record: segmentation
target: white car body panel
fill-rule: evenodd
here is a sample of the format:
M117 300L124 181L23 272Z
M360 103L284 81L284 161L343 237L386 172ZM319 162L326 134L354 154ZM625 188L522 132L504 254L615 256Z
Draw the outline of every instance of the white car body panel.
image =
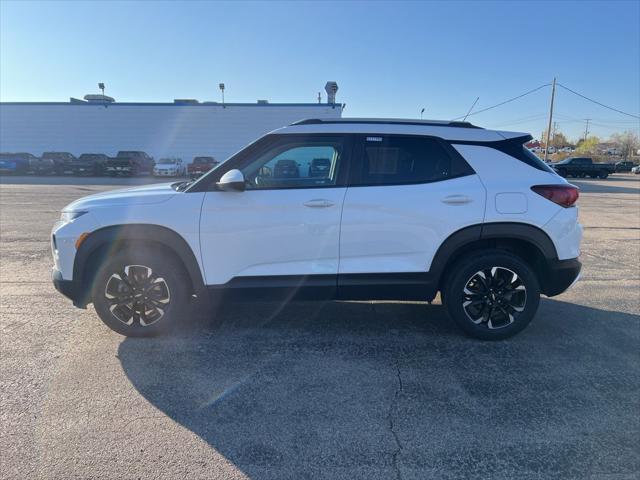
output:
M459 151L480 177L487 193L486 209L483 220L485 223L496 222L516 222L530 224L542 229L549 235L555 246L560 260L578 257L582 229L577 220L577 207L565 208L547 200L530 189L535 185L554 185L569 184L566 180L555 173L538 170L512 158L503 152L484 146L457 144L453 141L452 146Z
M204 274L207 284L223 284L239 276L336 274L338 270L340 216L346 188L256 190L241 192L207 192L203 203L200 224L200 228ZM327 201L331 206L321 206Z
M184 239L194 253L202 273L203 267L200 261L199 219L204 193L188 193L177 192L168 184L161 184L102 193L86 197L69 204L63 211L82 211L90 209L90 213L83 215L69 223L57 222L52 232L56 237L57 251L53 255L59 259L57 263L64 279L72 279L75 251L75 242L82 233L89 233L105 227L127 224L157 225L174 231Z
M477 223L483 215L485 207L485 190L476 174L444 181L412 185L372 186L352 187L348 189L343 208L340 247L340 273L371 273L422 272L427 271L438 248L447 237L458 230Z

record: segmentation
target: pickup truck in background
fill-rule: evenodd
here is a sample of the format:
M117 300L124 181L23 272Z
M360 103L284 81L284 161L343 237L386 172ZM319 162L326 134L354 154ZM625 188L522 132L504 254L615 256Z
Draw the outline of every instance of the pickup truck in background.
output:
M188 175L190 178L194 179L206 173L214 167L220 163L213 157L209 156L198 156L193 159L192 163L188 165L187 169Z
M142 174L153 174L154 162L153 158L144 152L140 151L119 151L115 158L109 158L105 167L105 174L113 176L121 175L124 176L136 176Z
M587 177L604 179L616 171L615 165L606 163L594 163L591 157L572 157L555 163L551 163L550 165L561 177L571 177L582 178Z
M71 163L71 169L74 175L79 176L98 176L103 174L106 165L109 158L106 154L84 153L79 156L77 160Z
M78 159L72 154L68 152L43 152L41 159L43 161L52 162L53 166L54 173L57 175L72 174L71 164Z

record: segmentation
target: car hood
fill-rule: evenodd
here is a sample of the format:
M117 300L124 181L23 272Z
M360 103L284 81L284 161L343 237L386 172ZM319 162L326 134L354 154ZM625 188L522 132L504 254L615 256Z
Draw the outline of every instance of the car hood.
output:
M67 205L63 210L67 211L80 210L87 210L92 208L107 207L123 205L142 205L157 204L166 201L178 193L172 186L175 182L156 184L129 188L113 190L92 195L81 198Z
M159 170L166 169L175 169L179 166L176 164L157 164L156 163L155 168Z

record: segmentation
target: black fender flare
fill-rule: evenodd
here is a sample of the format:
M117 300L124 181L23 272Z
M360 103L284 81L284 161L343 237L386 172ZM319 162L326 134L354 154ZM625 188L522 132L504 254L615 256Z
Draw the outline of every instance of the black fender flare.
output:
M465 246L481 240L504 239L520 240L528 243L537 248L547 261L557 261L558 257L555 246L547 234L542 230L534 225L516 222L493 222L482 224L472 225L461 229L453 233L441 244L433 258L429 272L438 284L444 272L445 268L457 251Z
M194 292L198 295L206 291L203 276L195 255L192 249L183 237L175 231L163 226L152 224L129 224L104 227L90 233L80 246L75 255L73 270L73 281L81 290L82 298L79 303L87 304L90 293L90 286L84 277L87 265L92 260L92 255L107 245L117 249L119 244L130 242L136 242L159 245L174 252L182 262L191 280Z

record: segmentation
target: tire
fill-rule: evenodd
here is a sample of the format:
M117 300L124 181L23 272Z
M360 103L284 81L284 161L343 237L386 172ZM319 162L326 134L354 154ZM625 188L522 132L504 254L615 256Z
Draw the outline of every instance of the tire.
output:
M537 277L533 269L518 256L502 250L482 250L462 258L448 272L443 289L444 304L450 316L467 335L484 340L501 340L512 336L520 332L530 323L538 309L540 296L540 289ZM493 293L485 296L486 286L491 287ZM474 293L469 296L465 291Z
M558 173L561 177L567 178L567 171L564 169L560 169L559 168Z
M608 172L607 172L604 170L600 170L598 173L598 178L602 179L606 179L608 176Z
M142 337L155 336L166 332L175 327L179 319L189 307L189 294L187 286L191 283L182 265L175 257L163 250L155 250L148 247L127 249L109 257L99 268L95 275L92 296L95 310L102 321L115 332L132 337ZM132 298L131 292L137 292L135 298L147 299L147 303L126 301ZM121 301L119 306L113 306L117 299ZM133 291L130 285L136 287Z

